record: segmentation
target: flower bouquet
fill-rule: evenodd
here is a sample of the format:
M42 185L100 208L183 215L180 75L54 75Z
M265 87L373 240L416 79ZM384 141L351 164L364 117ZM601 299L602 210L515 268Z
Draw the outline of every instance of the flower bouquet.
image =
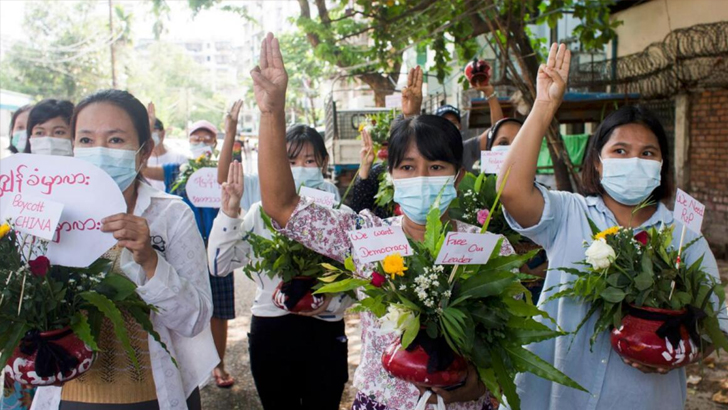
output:
M213 153L207 152L196 158L190 159L187 164L180 165L179 170L179 174L172 186L171 193L183 194L188 180L198 169L211 167L216 168L218 162L212 159Z
M511 244L516 248L523 238L510 227L506 220L501 206L493 207L497 196L497 175L487 175L482 173L477 176L471 173L466 173L458 186L458 196L452 203L449 209L452 218L477 226L483 226L490 215L488 228L489 232L505 236ZM490 208L494 208L492 216Z
M370 312L381 320L382 331L396 331L401 336L383 352L382 365L391 375L423 387L456 387L466 379L468 362L476 366L481 381L499 399L502 391L513 410L521 407L513 379L518 372L531 372L549 380L582 390L581 386L522 346L563 335L533 318L540 316L550 321L548 315L532 304L529 291L520 283L517 270L533 254L500 256L501 238L486 265L439 265L435 262L449 230L449 224L441 224L439 207L435 203L427 218L426 234L423 242L409 241L414 255L405 257L392 253L376 265L370 278L360 277L351 256L346 260L344 269L325 264L329 274L319 279L327 284L316 293L342 292L359 288L361 293L357 309Z
M585 252L584 269L560 268L565 272L575 275L576 279L566 284L567 288L556 293L549 300L564 297L570 297L591 304L591 308L575 332L594 314L599 315L590 340L592 345L600 333L611 329L611 343L616 352L626 359L648 366L672 369L684 366L699 359L701 352L711 345L724 350L728 350L728 340L719 327L718 313L725 301L725 291L720 282L701 267L702 257L689 266L680 263L679 252L672 247L674 226L653 227L638 233L633 229L616 226L600 232L590 220L594 237ZM689 248L694 242L687 244L684 249Z
M377 152L377 157L385 162L388 156L386 147L388 142L391 124L398 114L396 110L385 111L375 114L367 115L365 120L359 126L359 132L366 129L371 136L374 148Z
M154 329L149 316L155 307L147 304L136 293L136 285L124 276L111 272L111 261L101 258L86 268L72 268L54 265L43 255L47 243L31 236L19 234L7 223L0 226L0 280L3 286L0 294L0 361L3 365L6 379L33 386L61 385L88 371L95 360L102 321L108 318L133 364L138 367L137 357L130 344L122 312L126 312L149 334L166 349L158 334Z
M282 280L274 292L273 297L273 302L278 308L292 312L308 312L316 310L324 304L325 299L323 295L312 293L315 289L323 285L316 280L327 271L320 265L324 263L341 265L330 259L310 250L301 244L288 238L275 230L270 219L261 208L260 213L266 227L271 232L271 240L251 232L246 239L250 244L254 254L258 260L252 262L243 268L246 275L251 279L260 272L264 272L271 278L279 276Z

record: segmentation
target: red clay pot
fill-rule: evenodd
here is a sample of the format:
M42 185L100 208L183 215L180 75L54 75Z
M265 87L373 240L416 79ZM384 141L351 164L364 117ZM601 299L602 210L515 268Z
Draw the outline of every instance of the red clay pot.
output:
M39 377L36 372L36 358L38 351L30 355L25 354L17 347L6 365L6 376L22 384L36 386L61 386L65 383L74 379L89 370L96 358L95 353L68 328L40 333L40 337L45 339L47 343L53 344L64 349L69 355L75 357L79 363L69 371L64 373L60 372L50 377Z
M429 357L428 353L419 345L410 352L401 347L401 341L398 339L385 350L382 356L382 364L385 370L392 376L406 381L422 387L437 387L442 388L457 385L464 382L467 376L467 362L460 356L456 356L454 361L446 370L432 373L428 373L427 368Z
M484 86L488 85L491 75L491 68L487 62L483 60L478 60L474 58L471 62L469 62L465 69L465 75L472 86L480 85Z
M323 305L325 301L325 295L313 295L311 291L308 291L289 312L302 313L314 311ZM274 305L283 310L289 311L285 304L288 297L282 289L284 282L281 282L276 288L272 296ZM304 281L309 282L312 287L316 281L314 278L300 276L298 277L294 277L293 281Z
M627 314L622 320L622 326L611 331L611 343L614 350L622 357L634 362L648 366L666 368L679 368L698 360L699 356L699 348L693 343L685 326L680 327L681 340L677 346L673 346L668 339L659 337L656 332L664 322L660 320L647 320ZM644 307L636 307L631 308L671 316L678 316L684 314L685 310L677 311Z

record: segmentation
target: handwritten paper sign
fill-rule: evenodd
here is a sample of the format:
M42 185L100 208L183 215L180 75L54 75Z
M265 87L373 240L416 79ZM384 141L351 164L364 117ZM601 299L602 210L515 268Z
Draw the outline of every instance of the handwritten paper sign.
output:
M483 173L490 174L499 174L508 152L495 151L481 151L481 169Z
M127 207L123 196L116 183L106 172L87 162L72 157L23 154L17 154L0 160L0 201L11 201L19 194L33 198L40 198L62 204L64 208L52 239L49 243L46 255L52 264L73 267L86 267L100 257L118 241L111 234L100 232L102 218L115 214L125 212Z
M388 227L378 227L352 231L348 232L350 238L354 249L359 259L364 263L376 262L382 260L387 256L398 252L402 256L407 256L412 255L412 250L401 227L390 226Z
M63 204L51 200L46 198L28 194L17 193L13 195L4 195L0 200L0 220L5 221L9 219L13 227L18 231L40 237L49 241L53 239L55 232L63 211Z
M188 198L193 205L199 208L221 208L221 187L217 179L217 168L208 167L206 168L201 168L194 172L189 178L186 187L186 191Z
M451 265L455 264L462 265L483 264L487 263L500 237L490 233L479 234L475 233L450 232L448 233L435 262L436 264L447 265Z
M705 206L695 199L680 189L677 189L676 200L673 217L689 229L697 234L701 234L701 228L705 212Z
M303 186L300 187L299 195L308 197L312 199L315 203L332 209L336 202L336 198L334 193L329 192L311 188Z

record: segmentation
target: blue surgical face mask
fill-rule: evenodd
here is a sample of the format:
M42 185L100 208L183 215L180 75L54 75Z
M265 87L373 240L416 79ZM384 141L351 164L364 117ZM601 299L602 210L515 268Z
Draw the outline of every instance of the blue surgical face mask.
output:
M618 159L611 158L601 159L602 165L602 171L601 184L605 191L616 201L624 205L632 206L640 203L650 196L650 194L661 184L661 174L662 162L660 161L643 159L635 157L634 158Z
M310 188L314 188L318 189L324 183L324 179L320 168L316 167L291 167L291 169L297 190L302 185Z
M138 169L136 163L136 158L137 154L142 148L136 151L121 149L112 149L104 147L96 147L86 148L78 147L74 149L74 156L95 165L103 170L112 177L123 193L132 183L138 174Z
M452 201L456 198L457 194L454 184L457 175L455 176L433 177L419 177L393 180L394 188L394 202L400 205L402 212L412 221L420 225L426 225L427 215L442 190L442 195L439 203L440 215L444 214Z
M510 146L508 145L499 145L491 147L491 151L494 152L508 152L510 148Z
M24 152L26 147L28 137L26 130L20 130L12 134L11 145L16 148L20 152Z

